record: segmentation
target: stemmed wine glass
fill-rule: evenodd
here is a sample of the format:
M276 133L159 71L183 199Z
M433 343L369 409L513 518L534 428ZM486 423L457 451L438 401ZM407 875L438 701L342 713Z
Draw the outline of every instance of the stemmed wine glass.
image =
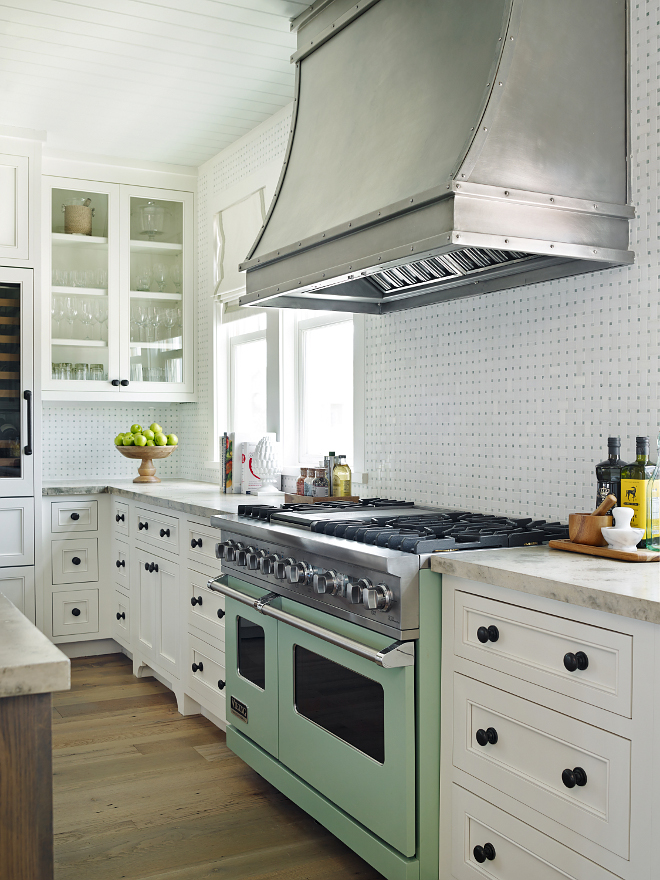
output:
M159 331L159 326L162 322L162 313L160 307L152 306L149 310L149 324L153 329L153 342L158 341Z
M148 308L141 304L136 306L136 322L138 326L139 334L139 341L144 342L149 340L146 339L147 333Z
M78 315L78 303L74 297L67 297L65 301L64 312L64 317L69 326L69 333L68 338L74 338L73 331L74 323Z
M152 277L158 288L158 292L163 292L165 288L168 277L167 267L163 263L157 262L152 266Z
M173 337L173 329L176 319L176 309L166 309L164 315L163 322L167 330L167 334L166 339L171 340Z
M180 256L176 255L174 262L171 272L171 278L177 293L181 292L182 281L181 264Z
M84 329L84 339L88 340L91 339L91 328L94 322L94 318L92 305L86 300L82 300L81 307L79 313L79 320Z
M64 315L64 303L61 297L57 296L53 296L52 302L53 302L51 313L52 315L52 334L53 338L59 338L62 334L62 328L60 324ZM56 323L57 325L57 331L56 328Z

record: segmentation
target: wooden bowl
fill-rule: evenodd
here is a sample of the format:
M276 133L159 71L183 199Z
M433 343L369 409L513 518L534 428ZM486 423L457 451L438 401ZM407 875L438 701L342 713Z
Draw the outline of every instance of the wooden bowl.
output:
M178 447L174 446L146 446L142 447L132 446L114 446L125 458L142 460L138 470L139 476L132 481L137 483L156 482L162 482L159 478L155 476L156 469L153 460L166 458ZM611 521L611 517L606 518Z
M606 527L611 527L613 523L613 519L611 515L599 516L583 513L569 514L569 535L570 541L574 543L600 547L607 547L607 541L602 537L601 528Z

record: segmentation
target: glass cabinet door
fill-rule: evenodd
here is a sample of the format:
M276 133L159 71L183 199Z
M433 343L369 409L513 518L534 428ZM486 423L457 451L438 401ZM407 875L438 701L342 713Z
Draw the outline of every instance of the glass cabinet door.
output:
M131 187L122 187L123 214L130 224L128 263L129 281L128 344L122 355L122 364L127 362L131 391L148 390L153 392L182 391L191 385L191 347L187 340L191 329L192 305L192 194Z
M51 178L50 203L50 272L51 278L50 317L51 377L44 387L65 389L73 392L110 391L112 379L118 380L119 353L117 338L119 319L118 275L116 258L118 221L118 186L82 181L66 181Z

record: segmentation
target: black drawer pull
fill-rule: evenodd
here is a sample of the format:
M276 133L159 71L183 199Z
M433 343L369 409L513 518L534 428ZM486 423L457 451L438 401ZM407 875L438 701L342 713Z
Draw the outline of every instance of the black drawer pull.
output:
M220 620L221 619L225 616L225 611L222 609L218 609L217 612L217 616Z
M146 522L139 521L138 525L138 529L141 530L143 529L148 530L148 522L144 521Z
M577 767L572 770L566 768L562 773L562 781L565 786L570 789L576 786L582 787L587 785L587 775L583 768Z
M167 529L160 529L160 537L170 537L170 530L169 528Z
M121 386L125 387L129 385L129 380L124 379L120 381Z
M498 741L498 736L497 732L493 727L489 727L487 730L479 729L476 732L476 739L478 744L483 747L489 744L495 745Z
M149 567L149 563L145 563L144 567L145 569L145 571L149 572L150 568Z
M194 537L191 541L191 548L195 549L197 547L201 548L202 546L202 539L196 539Z
M577 670L583 671L587 669L589 664L588 656L583 651L578 651L576 654L568 653L564 655L563 662L566 669L570 672L574 672Z
M153 562L149 563L145 563L145 570L149 571L151 573L156 572L156 574L159 570L158 565Z
M116 563L116 568L125 567L125 560L117 560Z
M221 691L222 690L225 688L226 682L223 680L218 680L218 687Z
M72 564L76 565L76 566L81 564L81 559L77 556L72 558Z
M495 850L492 844L487 843L483 846L475 846L473 853L475 859L478 863L482 863L487 860L494 860L496 856Z
M497 642L499 638L499 631L496 625L492 625L487 628L484 626L479 627L477 631L477 638L482 644L486 644L488 641Z
M70 516L71 520L75 521L79 520L80 516L79 513L75 512L72 512Z
M123 514L116 514L115 519L117 523L121 521L125 521L125 515Z
M80 616L81 612L79 608L75 607L74 607L71 612L74 617L76 617Z
M199 664L198 664L194 662L193 661L192 668L193 673L197 672L199 669L199 671L203 671L203 662L202 664L201 660Z
M202 596L196 597L193 596L191 599L191 604L193 607L197 605L202 606L203 602L202 601L203 597Z
M125 612L117 612L116 616L117 620L125 620L126 614L125 616Z

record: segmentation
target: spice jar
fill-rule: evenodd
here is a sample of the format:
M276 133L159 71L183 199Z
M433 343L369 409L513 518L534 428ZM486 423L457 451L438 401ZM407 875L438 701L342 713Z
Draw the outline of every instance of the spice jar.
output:
M297 480L296 487L296 495L305 495L304 488L305 479L307 475L307 468L300 467L300 475Z
M313 482L315 478L315 471L312 467L307 469L307 474L304 481L304 495L309 496L313 496L314 492Z
M315 477L313 481L313 494L317 497L327 497L329 494L329 488L325 468L320 467L315 470Z

